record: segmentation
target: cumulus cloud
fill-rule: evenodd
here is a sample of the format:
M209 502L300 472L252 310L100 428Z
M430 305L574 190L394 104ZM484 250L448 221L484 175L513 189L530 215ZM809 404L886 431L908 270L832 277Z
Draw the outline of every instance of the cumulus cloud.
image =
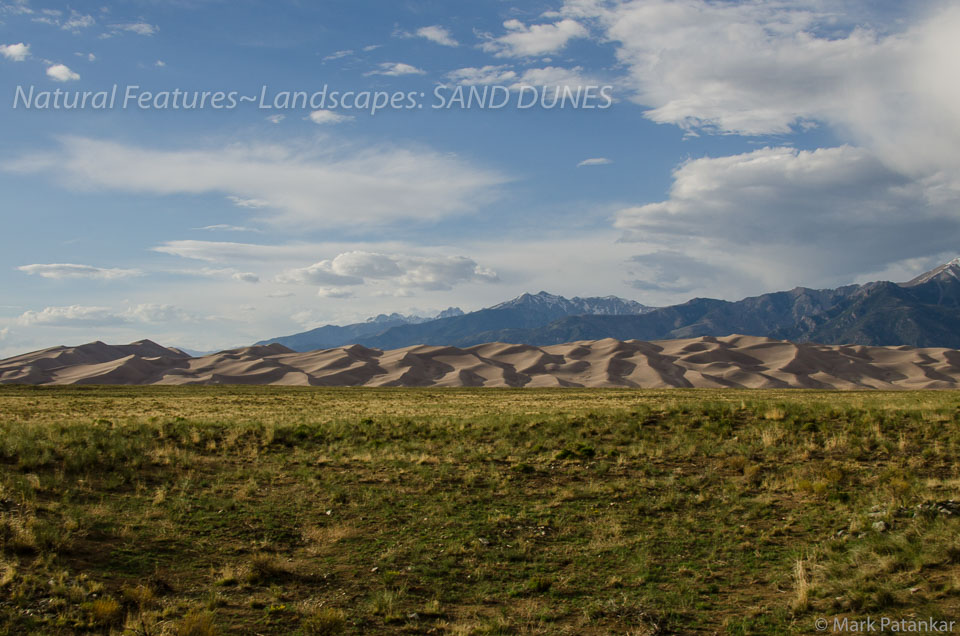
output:
M579 162L576 167L594 166L607 165L614 163L610 159L602 157L596 158L589 158Z
M767 148L733 156L687 161L676 170L668 200L620 210L616 216L616 226L624 231L624 239L665 250L636 262L655 276L634 284L639 287L685 289L702 276L705 265L743 280L763 280L770 290L786 285L847 283L860 273L880 270L888 263L954 249L960 222L955 213L959 200L939 201L938 192L891 169L866 149L843 146L807 151L785 148ZM673 268L669 276L651 269L658 261Z
M425 74L425 71L410 64L395 62L385 62L380 64L376 70L370 71L367 75L399 76L405 75L420 75Z
M80 137L65 137L56 151L31 155L0 164L8 172L49 174L71 189L91 191L102 190L156 194L221 194L262 203L261 214L270 220L290 226L325 228L389 222L412 219L434 220L468 211L492 197L492 188L507 181L503 175L475 167L457 157L420 148L413 150L387 146L356 150L328 146L236 145L210 150L158 150Z
M825 115L848 101L851 89L860 84L885 84L884 66L894 61L894 42L880 40L876 33L858 28L840 38L814 35L828 15L779 3L717 3L695 0L682 3L662 0L602 3L573 0L566 5L568 13L598 19L607 39L615 43L619 60L629 68L629 84L636 91L635 101L651 108L646 115L656 122L750 134L785 133L796 123Z
M490 37L480 46L484 51L492 53L498 57L521 57L546 55L561 50L571 39L587 37L588 30L576 20L566 18L558 22L526 26L518 20L512 19L502 23L507 33L498 37Z
M496 273L477 264L474 260L464 257L403 255L358 251L351 251L340 254L333 259L321 261L308 267L288 270L277 276L277 283L299 283L339 287L361 285L368 281L388 281L403 288L418 288L426 290L449 290L455 284L469 282L494 282L498 280Z
M84 278L89 279L112 280L140 276L144 275L142 271L137 269L103 268L93 266L76 264L29 264L17 268L18 270L31 275L36 275L51 279L73 279Z
M287 270L276 276L276 282L285 283L344 286L361 285L365 281L360 277L341 274L334 270L331 261L325 260L306 267Z
M18 62L23 61L30 55L30 45L22 43L20 43L5 45L0 45L0 54L7 59Z
M435 25L419 28L416 32L416 36L420 37L441 45L452 47L460 45L453 37L449 30L444 27Z
M955 190L960 189L960 155L954 151L960 144L960 85L951 79L960 50L960 8L954 3L930 3L924 6L928 13L895 23L893 31L886 32L858 25L863 16L844 14L844 9L858 11L861 3L838 6L821 3L745 3L651 0L617 0L610 2L567 0L563 13L569 17L591 21L615 49L618 59L628 72L625 82L636 102L650 108L645 114L655 122L675 124L689 130L753 135L783 133L819 123L831 125L848 140L871 149L889 165L920 178L939 178Z
M63 64L55 64L47 68L46 73L47 76L56 81L63 82L79 80L80 79L80 75L73 71L67 66Z
M340 114L330 110L317 110L310 113L309 119L315 123L320 125L331 124L338 124L353 120L353 116Z
M275 114L267 117L266 116L266 120L274 124L278 124L282 122L286 117L285 115L281 114Z

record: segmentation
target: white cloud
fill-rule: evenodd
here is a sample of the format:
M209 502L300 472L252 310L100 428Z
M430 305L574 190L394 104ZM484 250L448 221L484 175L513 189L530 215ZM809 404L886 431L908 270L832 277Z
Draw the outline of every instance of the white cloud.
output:
M364 281L360 277L341 274L333 270L331 261L325 260L306 267L287 270L276 277L276 281L282 283L345 286L361 285Z
M749 134L787 133L797 128L824 122L849 141L869 148L888 165L919 178L939 179L945 186L960 191L960 108L960 83L953 80L960 51L960 5L943 1L918 5L908 20L889 23L893 31L885 32L863 26L851 28L842 25L864 23L863 16L843 13L862 9L862 3L831 4L814 2L723 2L654 0L599 2L592 0L566 0L564 15L592 21L615 48L618 59L628 70L626 82L636 102L648 107L647 117L656 122L674 124L693 131Z
M569 69L561 67L549 66L541 68L533 68L525 70L515 88L522 85L537 86L560 87L599 86L601 81L582 75L582 67L578 66Z
M142 271L137 269L103 268L86 265L74 264L31 264L18 267L17 269L31 275L38 275L45 278L56 279L74 279L81 278L107 280L112 280L140 276L144 275Z
M254 283L260 283L260 277L254 273L248 272L237 272L232 275L233 279L241 282Z
M119 315L130 322L157 323L193 321L196 318L180 308L173 305L166 304L146 303L131 307Z
M194 229L205 231L223 231L246 232L252 232L259 233L260 230L248 227L225 224L217 224L196 228ZM244 207L263 207L261 206L241 206Z
M309 119L315 123L320 125L329 124L337 124L353 120L354 116L343 115L330 110L317 110L310 113Z
M574 89L587 86L600 86L608 84L582 74L583 69L579 66L568 69L562 67L550 66L539 68L529 68L518 74L516 71L505 65L489 65L482 67L467 67L455 70L447 74L447 78L456 83L466 85L504 85L513 90L519 90L523 86L546 87L569 87Z
M131 306L122 311L116 311L108 307L75 305L47 307L39 311L26 311L18 319L19 323L26 326L70 327L118 326L142 323L178 323L195 321L196 317L178 307L167 304L145 303Z
M7 327L3 327L5 328L0 328L0 341L4 340L8 337L10 333L10 329Z
M16 15L29 15L34 13L33 9L28 6L28 0L13 0L13 4L9 3L0 4L0 11L10 13Z
M250 209L258 209L272 207L269 202L257 199L244 198L230 195L226 198L231 201L235 206Z
M699 278L698 289L710 289L709 281L701 277L705 267L722 274L726 282L760 280L768 290L804 285L829 285L847 283L860 273L882 270L889 263L955 249L955 237L960 230L960 221L955 214L960 197L941 202L930 188L892 170L866 149L845 146L807 151L785 148L766 148L734 156L687 161L675 171L669 200L621 210L616 216L616 226L625 231L625 240L641 243L646 254L638 263L655 279L643 278L639 288L667 290L690 287ZM657 262L668 263L670 271L655 272Z
M318 315L317 312L310 310L304 310L295 313L289 317L292 320L308 330L328 323L327 319L322 315Z
M342 253L330 260L321 261L308 267L288 270L277 277L277 283L300 283L330 286L354 286L363 284L368 281L388 281L403 288L418 288L428 290L450 290L454 284L469 282L496 282L498 278L495 272L477 264L474 260L464 257L406 255L377 253L356 250Z
M286 117L285 115L281 114L275 114L267 117L266 116L266 120L274 124L278 124L282 122Z
M361 251L351 251L340 254L330 262L331 269L341 274L369 278L386 278L398 276L402 273L396 257L385 254Z
M157 68L162 68L166 67L166 63L162 60L157 60L154 64Z
M102 190L157 194L203 194L218 193L264 203L263 214L278 223L299 227L353 226L413 219L434 220L471 210L492 198L492 188L507 181L505 176L475 167L454 156L423 149L411 150L388 146L354 150L329 144L294 146L268 145L234 145L212 150L156 150L79 137L65 137L56 152L36 154L0 163L9 172L50 174L72 189L91 191Z
M496 282L499 278L493 270L479 266L474 260L464 257L416 257L400 261L406 272L396 281L401 285L407 287L416 287L428 290L447 290L457 283L470 282Z
M294 292L272 292L267 294L267 298L286 298L295 296Z
M545 55L561 50L571 39L587 37L588 33L586 28L575 20L567 18L558 22L527 26L515 18L502 23L508 33L495 38L491 36L481 45L482 49L499 57L520 57Z
M333 53L322 58L323 62L331 61L345 57L353 54L353 50L341 50Z
M462 84L470 85L508 84L518 80L518 74L507 65L487 65L482 67L467 67L458 69L448 73L447 76L451 81Z
M453 37L449 30L441 26L434 25L432 26L426 26L421 28L416 31L416 35L441 45L452 47L460 45Z
M18 319L21 324L28 326L36 325L51 326L81 326L104 325L116 325L124 323L128 320L106 307L73 305L60 307L47 307L40 311L28 311L22 314Z
M81 76L70 69L70 68L63 64L55 64L46 69L46 75L56 81L63 82L79 80Z
M188 240L176 240L162 243L151 250L184 258L213 262L267 262L309 259L317 253L317 245L264 245L244 243Z
M23 61L30 55L30 45L22 43L20 43L5 45L0 45L0 55L10 60L18 62Z
M384 62L379 65L377 70L367 73L367 75L374 75L397 76L418 74L419 75L425 74L425 71L409 64L396 62Z
M201 268L181 269L167 270L169 273L190 276L218 279L230 279L241 282L254 283L260 283L260 276L254 273L242 271L237 269L228 267L224 268L205 267Z
M353 297L353 293L349 290L340 288L333 288L325 287L317 290L317 295L322 298L340 299L344 299Z
M74 10L71 10L71 17L61 25L61 28L65 30L77 30L90 27L94 25L95 21L91 15L81 14Z
M140 35L149 36L155 34L158 30L157 26L142 21L138 22L110 25L115 30L131 32Z
M602 157L595 158L589 158L582 161L577 164L577 167L593 166L608 165L614 163L610 159Z
M629 83L636 91L635 101L651 108L646 115L656 122L750 134L788 132L795 123L822 116L851 99L850 90L863 83L886 83L877 72L894 59L875 33L857 29L842 37L817 37L814 30L828 17L809 9L777 3L713 3L697 0L678 3L665 0L621 1L605 4L578 1L568 2L568 12L598 19L608 39L616 44L618 59L629 67Z

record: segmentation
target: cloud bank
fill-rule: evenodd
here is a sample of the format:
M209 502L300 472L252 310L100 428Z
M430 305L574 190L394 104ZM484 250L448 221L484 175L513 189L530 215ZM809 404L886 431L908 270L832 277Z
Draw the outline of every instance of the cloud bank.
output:
M159 150L82 137L64 137L57 151L30 155L0 164L8 172L49 174L71 189L94 191L101 190L155 194L218 194L236 197L238 201L254 201L266 220L291 226L314 228L383 224L405 220L435 220L470 211L493 196L493 188L506 182L507 178L491 170L476 167L461 158L424 149L378 147L359 150L275 145L235 145L209 150Z

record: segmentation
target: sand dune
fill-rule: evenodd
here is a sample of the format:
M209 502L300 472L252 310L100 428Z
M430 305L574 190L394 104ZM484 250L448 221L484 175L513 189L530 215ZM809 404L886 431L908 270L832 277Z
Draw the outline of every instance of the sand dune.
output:
M73 347L55 347L0 361L0 384L67 385L71 384L166 385L193 384L239 384L328 386L642 387L646 388L695 387L862 389L935 389L960 388L960 351L950 349L801 344L758 337L736 335L650 342L607 339L541 347L494 342L470 347L414 346L384 352L356 345L299 354L279 344L242 348L194 358L181 351L145 341L115 347L99 342Z

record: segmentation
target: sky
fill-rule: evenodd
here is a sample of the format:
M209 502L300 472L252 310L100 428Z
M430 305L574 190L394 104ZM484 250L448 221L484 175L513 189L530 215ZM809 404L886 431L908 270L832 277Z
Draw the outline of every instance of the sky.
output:
M211 351L389 312L430 315L453 305L469 311L541 289L568 297L616 295L655 306L704 297L731 299L801 286L823 288L881 279L902 281L958 255L960 228L960 4L940 1L887 2L647 0L449 1L437 0L170 0L65 3L39 0L0 0L0 358L55 345L152 339L167 345Z

